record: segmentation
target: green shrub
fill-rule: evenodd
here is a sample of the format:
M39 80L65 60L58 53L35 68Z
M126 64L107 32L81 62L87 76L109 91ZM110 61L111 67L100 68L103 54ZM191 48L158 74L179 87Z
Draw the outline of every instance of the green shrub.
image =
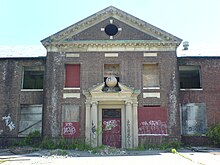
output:
M42 142L41 145L42 148L47 149L55 149L56 147L56 146L55 142L47 137L45 137Z
M39 147L41 142L41 133L39 131L35 131L30 133L29 133L27 137L25 137L24 142L25 145L28 146Z
M217 124L212 127L208 129L207 136L211 142L213 144L217 146L220 146L220 123Z

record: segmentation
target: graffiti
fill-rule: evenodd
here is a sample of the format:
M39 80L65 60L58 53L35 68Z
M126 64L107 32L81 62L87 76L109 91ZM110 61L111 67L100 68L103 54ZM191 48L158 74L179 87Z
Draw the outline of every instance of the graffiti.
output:
M129 148L131 145L131 125L129 119L127 122L127 147Z
M109 131L118 126L117 123L117 121L115 120L108 120L110 121L105 121L103 122L104 128L105 131Z
M63 130L63 134L66 135L70 135L71 136L75 134L76 132L76 128L72 125L74 124L70 122L66 122L64 125Z
M144 121L139 124L139 134L167 134L167 123L165 122L160 121L162 120L153 121L155 120L151 120L149 121Z
M92 126L91 130L93 134L96 134L96 127L93 122L92 120Z
M106 118L107 119L103 119L102 123L103 125L102 124L103 130L102 139L102 143L105 145L117 147L121 147L121 123L120 119L114 119Z
M64 137L74 137L76 138L80 136L79 126L79 122L63 122L63 133Z
M5 125L9 127L9 128L11 132L14 128L15 130L15 125L11 119L11 117L9 113L8 116L6 116L2 117L2 119L5 123Z
M198 121L194 120L185 120L187 121L183 122L183 133L186 134L193 134L200 133L202 134L206 132L206 127L204 123L203 125L203 121L199 121L198 119Z

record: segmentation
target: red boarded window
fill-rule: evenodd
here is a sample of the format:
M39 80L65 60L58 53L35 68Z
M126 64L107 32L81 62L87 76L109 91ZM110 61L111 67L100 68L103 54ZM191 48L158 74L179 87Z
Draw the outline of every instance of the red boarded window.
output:
M139 136L156 135L167 135L167 111L165 108L161 107L139 107L138 112L138 126Z
M70 87L80 87L80 64L66 64L65 69L66 69L65 80L65 87L69 88Z

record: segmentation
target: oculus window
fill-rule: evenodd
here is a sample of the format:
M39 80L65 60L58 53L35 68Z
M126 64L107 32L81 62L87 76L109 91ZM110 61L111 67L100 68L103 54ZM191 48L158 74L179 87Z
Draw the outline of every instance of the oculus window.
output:
M200 71L200 66L179 66L180 82L180 88L183 89L201 89Z
M105 28L105 33L110 36L113 36L117 34L118 32L118 27L116 25L112 24L108 24Z
M23 87L21 88L26 89L43 89L43 85L44 71L44 66L26 66L22 69L24 70L23 77Z

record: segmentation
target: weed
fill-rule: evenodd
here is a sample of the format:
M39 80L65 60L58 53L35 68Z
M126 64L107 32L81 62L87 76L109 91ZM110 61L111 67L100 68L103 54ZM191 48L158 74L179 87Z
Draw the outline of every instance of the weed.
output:
M217 146L220 146L220 123L217 124L212 127L208 129L207 136L212 143Z
M55 142L47 137L45 137L42 142L41 145L42 148L47 149L55 149L56 147L56 146Z

